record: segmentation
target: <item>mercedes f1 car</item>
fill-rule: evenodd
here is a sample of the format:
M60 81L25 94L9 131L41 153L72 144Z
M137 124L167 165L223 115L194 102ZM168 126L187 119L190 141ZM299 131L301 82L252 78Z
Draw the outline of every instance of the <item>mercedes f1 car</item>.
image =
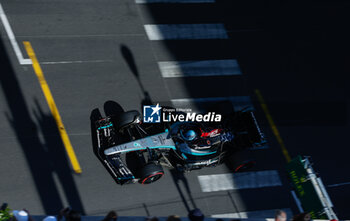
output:
M106 116L95 121L93 125L97 142L95 154L103 164L118 184L126 184L138 182L142 184L148 184L156 181L161 178L164 174L163 166L186 172L204 167L215 166L222 163L229 156L237 152L246 149L263 147L266 143L265 138L257 122L252 110L246 109L245 110L237 111L228 116L224 116L221 122L207 122L203 123L193 122L153 123L143 123L139 111L132 111L124 112L115 116Z

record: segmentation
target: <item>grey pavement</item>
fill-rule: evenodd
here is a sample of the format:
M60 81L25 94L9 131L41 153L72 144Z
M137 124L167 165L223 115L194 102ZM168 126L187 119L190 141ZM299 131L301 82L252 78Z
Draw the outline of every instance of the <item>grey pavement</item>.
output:
M93 153L90 132L90 113L95 107L103 111L105 102L111 100L117 102L126 110L139 109L147 91L153 102L166 102L172 99L233 96L250 96L254 99L254 89L259 88L266 99L288 149L293 157L298 154L311 155L315 162L315 169L319 171L326 185L349 182L347 158L348 106L349 101L346 95L341 56L327 41L333 41L339 48L342 44L330 34L340 35L337 26L333 29L330 23L323 24L324 19L314 20L307 16L307 11L315 8L320 12L339 13L337 18L341 20L344 10L339 2L329 9L320 3L311 4L300 10L302 17L295 20L286 16L291 14L287 6L274 1L256 1L251 3L219 1L213 4L170 4L138 5L130 0L112 0L88 1L84 0L18 1L0 1L5 11L23 54L27 57L21 41L30 41L36 53L83 171L80 175L73 174L71 170L56 128L32 67L19 65L7 37L4 27L0 26L2 74L0 96L0 139L2 144L0 173L5 179L0 180L0 197L13 208L27 208L33 214L55 214L64 206L70 205L88 215L103 215L113 208L122 216L166 216L172 214L186 216L189 208L200 207L206 215L289 208L296 210L284 170L285 161L278 145L257 103L253 103L269 140L269 149L256 151L257 166L254 170L278 170L283 186L271 188L221 191L206 193L202 192L198 180L199 175L230 173L230 166L225 164L215 168L209 168L189 173L179 180L169 170L160 181L148 186L139 185L117 186ZM238 59L243 75L237 76L163 79L157 64L158 61L206 60L204 59ZM230 39L160 41L149 41L143 24L224 23ZM349 193L349 186L328 188L340 218L348 218L349 214L343 205ZM137 67L137 75L129 67L128 62L123 55L123 48L130 52ZM311 31L303 24L303 20L310 21ZM308 33L302 38L303 30Z

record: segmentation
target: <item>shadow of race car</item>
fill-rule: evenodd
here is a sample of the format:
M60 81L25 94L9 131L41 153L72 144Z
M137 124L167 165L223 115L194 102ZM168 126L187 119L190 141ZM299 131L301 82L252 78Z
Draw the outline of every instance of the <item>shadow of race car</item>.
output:
M125 112L110 116L102 117L93 122L93 127L97 141L95 153L118 184L126 184L138 182L142 184L150 184L160 179L164 174L163 167L173 168L179 171L186 172L197 169L219 165L228 157L240 151L247 149L252 149L263 148L266 143L266 140L255 118L253 111L247 108L222 117L221 122L183 122L143 123L142 118L139 112L135 110ZM235 167L236 172L245 168L251 166L252 162L246 162Z

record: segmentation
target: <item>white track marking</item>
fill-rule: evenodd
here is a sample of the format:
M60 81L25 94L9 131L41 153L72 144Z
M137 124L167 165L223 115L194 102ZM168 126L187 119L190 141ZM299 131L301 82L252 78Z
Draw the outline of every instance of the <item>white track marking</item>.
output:
M303 213L304 211L302 207L301 203L296 194L294 191L291 191L291 193L294 199L300 213Z
M55 185L54 186L57 191L57 193L60 198L60 200L62 200L63 205L69 205L69 202L67 198L67 194L65 193L65 189L63 185L62 184L62 177L61 179L57 172L52 172L52 178Z
M77 34L73 35L69 34L65 35L17 35L17 37L22 38L89 38L93 37L100 38L106 38L123 36L132 37L144 37L145 35L144 33L140 34L131 34L124 33L126 34L87 34L81 35Z
M245 218L254 219L273 219L275 215L277 209L273 210L266 210L252 211L233 213L219 214L211 215L212 218L224 218L237 219L242 218L247 219ZM293 213L291 209L289 208L288 208L281 209L286 212L288 220L293 217Z
M226 101L231 102L235 111L241 110L246 107L248 107L253 108L253 104L252 104L250 96L230 96L228 97L219 97L199 98L187 98L175 99L171 99L172 105L175 107L188 108L192 108L192 110L196 110L196 108L197 104L202 103L219 102Z
M215 0L135 0L135 3L139 4L156 3L215 3Z
M100 63L109 62L113 62L113 60L88 60L86 61L61 61L45 62L40 62L40 64L48 65L51 64L66 64L81 63Z
M6 15L0 2L0 17L3 25L5 29L12 46L15 53L17 57L19 62L21 65L25 65L32 64L32 61L29 59L24 59L21 51L15 37L13 32Z
M165 40L170 39L168 40L187 39L227 39L228 37L226 30L223 24L163 24L159 25L153 24L144 25L149 40Z
M157 62L160 69L161 73L164 78L184 77L215 76L241 75L241 71L239 66L237 60L233 59L229 59L225 60L214 60L192 61L169 61Z
M282 184L280 178L276 170L266 170L268 171L246 172L231 174L232 173L225 174L203 175L198 177L201 188L203 192L208 192L229 190L242 189L262 188L264 187L281 186Z
M346 182L342 183L336 184L327 185L327 187L338 187L339 186L350 185L350 182Z

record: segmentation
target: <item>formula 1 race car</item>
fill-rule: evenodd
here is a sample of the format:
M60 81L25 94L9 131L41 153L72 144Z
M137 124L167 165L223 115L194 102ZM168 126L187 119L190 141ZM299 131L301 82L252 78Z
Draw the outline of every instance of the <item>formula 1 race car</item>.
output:
M263 147L266 143L266 141L252 110L246 109L222 117L221 122L197 122L193 121L153 123L143 123L141 115L138 111L130 111L121 113L115 116L108 116L98 119L93 122L93 128L96 132L95 136L97 141L95 153L118 184L136 183L147 184L154 182L161 178L164 174L163 166L176 169L177 170L183 172L210 166L215 166L222 163L229 156L237 152L246 149Z

